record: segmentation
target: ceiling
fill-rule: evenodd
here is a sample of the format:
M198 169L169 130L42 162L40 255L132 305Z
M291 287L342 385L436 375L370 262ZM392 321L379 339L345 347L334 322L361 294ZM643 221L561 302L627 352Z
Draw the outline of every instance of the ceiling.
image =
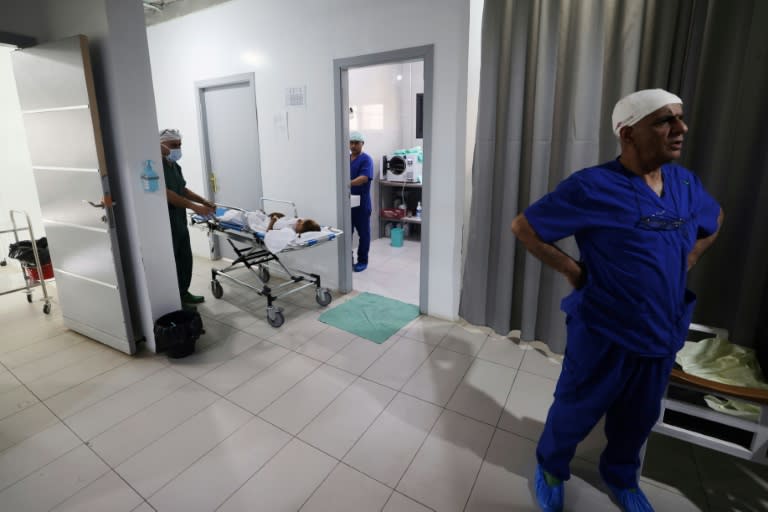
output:
M141 0L144 6L145 22L147 26L154 25L160 23L225 2L230 0Z

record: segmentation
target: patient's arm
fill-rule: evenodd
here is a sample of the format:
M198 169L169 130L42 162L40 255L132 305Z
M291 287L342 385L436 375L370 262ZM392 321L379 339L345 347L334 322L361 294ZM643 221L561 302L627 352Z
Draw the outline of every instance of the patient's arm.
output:
M700 257L712 244L718 236L724 217L724 213L721 207L717 222L717 230L710 236L698 240L689 254L687 258L687 269L690 270L697 262Z
M543 242L523 214L519 214L512 222L511 229L517 238L523 243L527 250L548 266L561 273L567 278L570 284L576 288L583 286L582 277L583 270L577 262L554 245Z

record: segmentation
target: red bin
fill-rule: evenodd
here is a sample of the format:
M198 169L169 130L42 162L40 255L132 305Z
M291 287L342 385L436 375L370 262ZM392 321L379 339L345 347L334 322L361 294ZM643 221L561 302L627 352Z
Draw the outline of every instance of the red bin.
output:
M36 266L25 266L24 269L26 274L32 281L36 282L40 280L39 274L38 270ZM47 280L54 278L54 273L53 268L51 263L47 263L42 265L43 275L43 279Z

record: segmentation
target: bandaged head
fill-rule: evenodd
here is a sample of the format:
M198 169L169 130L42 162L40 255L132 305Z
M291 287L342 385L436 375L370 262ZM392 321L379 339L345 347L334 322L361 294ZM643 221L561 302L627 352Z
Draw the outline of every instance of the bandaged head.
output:
M159 134L161 143L169 141L174 141L181 140L181 135L178 129L164 129Z
M615 134L619 137L621 128L628 126L632 126L648 115L662 107L669 104L683 104L682 100L677 96L663 89L648 89L635 92L628 95L618 101L613 110L612 117L612 127Z

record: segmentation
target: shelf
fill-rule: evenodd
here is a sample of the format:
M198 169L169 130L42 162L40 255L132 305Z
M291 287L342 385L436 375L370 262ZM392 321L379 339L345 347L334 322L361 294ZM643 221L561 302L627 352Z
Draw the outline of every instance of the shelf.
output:
M413 188L421 188L423 183L417 182L401 182L393 181L379 180L379 184L383 186Z
M383 221L397 223L402 223L421 224L421 218L415 217L405 217L397 219L388 217L380 216L380 219Z

